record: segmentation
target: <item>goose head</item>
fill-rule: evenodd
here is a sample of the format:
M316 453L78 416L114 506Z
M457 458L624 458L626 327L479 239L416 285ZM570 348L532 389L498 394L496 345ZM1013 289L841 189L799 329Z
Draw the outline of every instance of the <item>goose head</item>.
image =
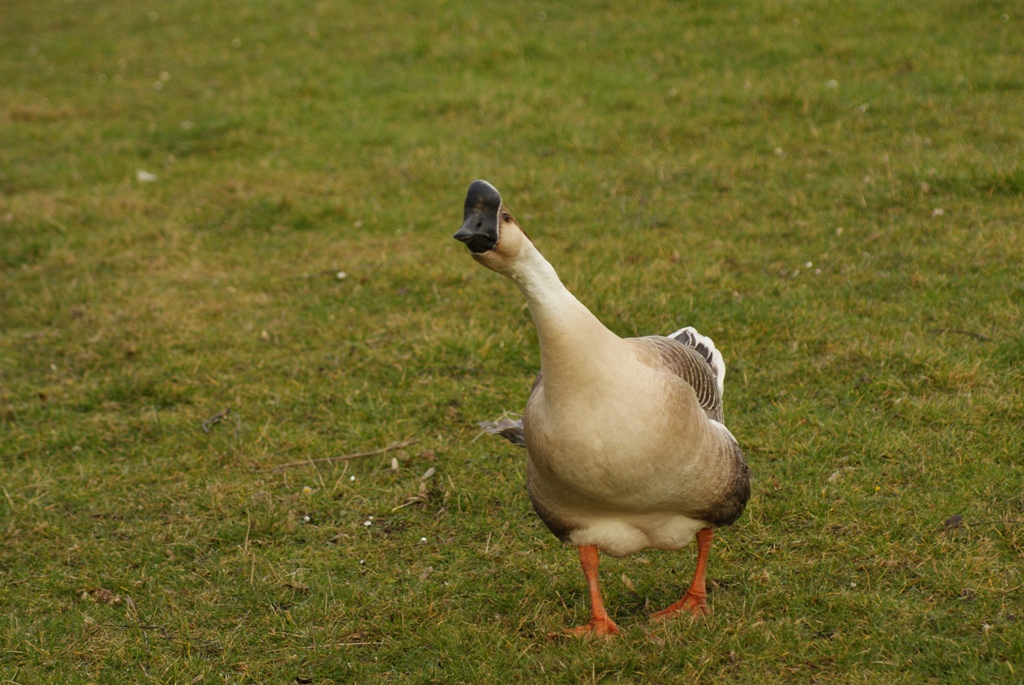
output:
M493 185L483 180L476 180L469 187L464 206L464 222L453 237L467 245L474 259L485 266L500 273L508 273L514 261L529 240L515 219L503 204L500 193Z

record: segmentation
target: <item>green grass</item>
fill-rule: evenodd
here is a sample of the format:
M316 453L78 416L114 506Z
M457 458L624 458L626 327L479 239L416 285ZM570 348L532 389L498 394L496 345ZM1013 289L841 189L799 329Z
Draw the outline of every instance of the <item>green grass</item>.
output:
M378 3L8 0L0 20L0 487L0 683L198 682L1009 683L1024 677L1024 127L1024 10L993 0L702 3ZM468 182L490 179L569 286L620 335L659 333L690 323L714 338L729 364L725 414L757 478L746 515L713 546L709 574L713 618L656 625L646 615L676 600L692 574L693 549L601 562L606 602L624 634L614 641L548 639L546 635L587 619L586 589L573 551L557 544L532 513L524 490L524 453L478 433L475 422L521 408L540 360L533 326L513 286L476 265L452 239ZM412 437L419 442L389 453L274 471L282 463L372 450Z

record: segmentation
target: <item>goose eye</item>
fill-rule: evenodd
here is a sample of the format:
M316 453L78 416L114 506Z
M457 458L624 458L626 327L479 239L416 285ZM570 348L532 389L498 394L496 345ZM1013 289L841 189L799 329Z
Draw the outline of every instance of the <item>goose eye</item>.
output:
M507 213L503 213L502 216L503 221L507 222L511 220L511 216Z

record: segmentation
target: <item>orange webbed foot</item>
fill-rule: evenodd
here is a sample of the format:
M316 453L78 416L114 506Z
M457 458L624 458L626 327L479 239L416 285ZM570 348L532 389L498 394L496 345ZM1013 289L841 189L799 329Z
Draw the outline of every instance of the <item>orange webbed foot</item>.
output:
M582 569L587 580L591 601L591 619L588 623L578 627L566 630L563 634L571 636L578 636L595 635L601 637L608 637L619 634L620 630L606 612L600 592L598 578L598 549L594 546L579 546L579 552Z
M583 637L593 635L600 637L611 637L620 633L620 629L610 617L599 618L595 617L590 620L587 624L566 630L563 634L574 637Z
M705 580L707 559L713 536L712 528L706 528L699 531L696 535L698 546L698 557L693 580L689 589L682 599L668 607L653 614L651 618L655 620L662 620L684 612L689 613L692 617L703 616L709 616L713 613L707 602Z
M706 597L688 593L684 598L668 607L651 615L651 618L655 620L664 620L675 616L685 612L693 617L702 616L710 616L712 611L706 600Z

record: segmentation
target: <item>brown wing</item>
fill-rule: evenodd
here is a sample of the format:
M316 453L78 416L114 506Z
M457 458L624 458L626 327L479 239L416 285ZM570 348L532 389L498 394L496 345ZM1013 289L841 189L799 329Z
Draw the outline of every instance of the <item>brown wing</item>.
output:
M649 336L632 339L657 353L662 364L690 386L694 390L699 404L709 418L719 422L723 422L722 400L713 370L703 355L695 349L673 339L660 336Z

